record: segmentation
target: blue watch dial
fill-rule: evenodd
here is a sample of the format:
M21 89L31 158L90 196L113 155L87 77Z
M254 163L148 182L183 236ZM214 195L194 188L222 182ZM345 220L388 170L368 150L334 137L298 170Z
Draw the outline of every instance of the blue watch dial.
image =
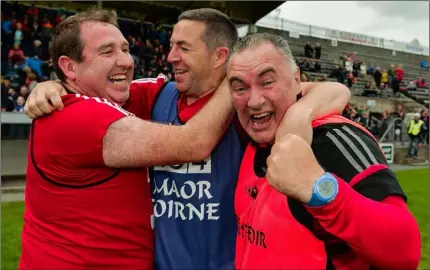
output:
M321 197L326 198L331 198L336 191L336 188L333 182L329 180L325 179L318 184L318 189Z

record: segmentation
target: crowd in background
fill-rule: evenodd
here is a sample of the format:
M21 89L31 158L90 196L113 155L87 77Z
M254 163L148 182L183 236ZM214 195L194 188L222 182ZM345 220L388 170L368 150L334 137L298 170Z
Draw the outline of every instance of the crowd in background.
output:
M49 43L54 27L69 15L74 14L61 9L54 10L46 9L38 9L35 5L29 6L20 5L16 2L12 4L4 4L2 8L1 27L2 31L1 50L1 73L2 77L1 92L1 111L22 112L26 100L30 92L38 82L57 79L49 53ZM135 78L155 78L158 74L163 73L174 81L173 68L166 60L169 50L171 31L165 27L146 23L134 23L119 22L120 28L130 44L130 52L135 62Z
M405 127L405 113L403 105L399 104L394 112L390 112L385 109L381 116L376 113L372 113L371 109L367 106L358 106L350 103L344 110L342 114L346 118L356 122L364 127L372 133L375 137L380 138L388 128L390 123L394 120L394 131L399 130L395 134L394 141L402 141L407 125ZM420 112L420 118L424 123L422 131L420 135L420 142L428 144L429 142L429 108L423 107Z

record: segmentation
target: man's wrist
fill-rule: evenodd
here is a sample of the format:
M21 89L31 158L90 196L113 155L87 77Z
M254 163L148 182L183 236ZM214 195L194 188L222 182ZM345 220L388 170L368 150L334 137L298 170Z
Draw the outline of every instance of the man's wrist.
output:
M306 204L307 206L312 207L319 207L324 206L328 204L336 198L339 189L338 185L338 181L333 175L329 173L325 173L324 175L319 178L314 182L312 194L311 198Z
M317 166L319 167L309 171L307 176L304 177L306 180L301 183L301 185L300 190L301 190L299 199L301 202L306 204L311 200L313 192L315 182L326 173L325 172L320 166Z

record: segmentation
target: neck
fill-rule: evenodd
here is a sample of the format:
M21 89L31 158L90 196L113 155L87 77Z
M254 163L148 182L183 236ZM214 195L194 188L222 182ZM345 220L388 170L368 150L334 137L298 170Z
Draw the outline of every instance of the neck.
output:
M96 97L96 95L94 95L90 92L86 91L84 91L75 83L74 82L67 79L66 80L62 82L63 87L65 88L68 93L74 93L84 95L90 97Z
M191 95L187 95L186 98L187 104L189 105L193 103L197 100L211 93L217 89L222 82L225 76L225 74L216 74L214 70L211 78L210 78L203 82L205 87L200 91L196 92L196 94Z

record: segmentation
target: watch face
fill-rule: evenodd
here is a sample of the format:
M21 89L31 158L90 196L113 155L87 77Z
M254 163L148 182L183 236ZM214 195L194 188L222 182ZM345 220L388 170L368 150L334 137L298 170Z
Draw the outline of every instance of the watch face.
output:
M335 189L336 189L335 185L332 181L328 180L324 180L320 182L319 187L319 192L322 197L326 198L330 198L336 192Z

